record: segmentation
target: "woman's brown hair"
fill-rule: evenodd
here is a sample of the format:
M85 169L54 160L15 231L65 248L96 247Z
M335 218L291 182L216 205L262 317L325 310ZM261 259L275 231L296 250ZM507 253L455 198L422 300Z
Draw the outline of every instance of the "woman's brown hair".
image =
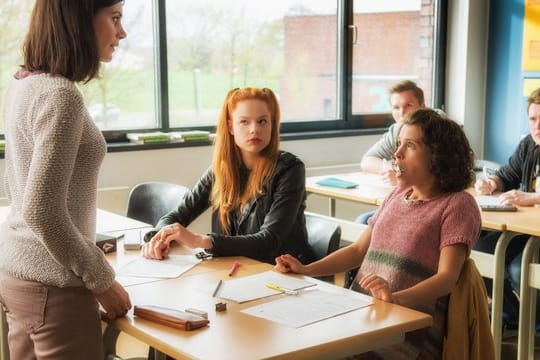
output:
M404 120L402 125L411 125L418 126L422 131L422 142L427 145L431 153L431 158L430 169L432 173L437 179L440 190L446 193L462 191L469 187L474 180L474 154L467 137L460 125L454 121L442 116L435 111L430 109L420 109L408 114Z
M30 71L42 71L54 75L60 75L74 82L88 81L96 77L99 73L100 63L93 20L94 16L100 9L111 6L123 0L37 0L34 5L29 28L23 47L23 68Z
M215 149L213 159L214 184L212 194L212 208L218 211L220 222L224 231L228 232L230 228L229 219L229 214L248 202L251 197L261 194L263 185L274 174L279 154L280 109L274 93L268 88L249 88L231 89L227 94L218 118L216 132ZM265 102L271 115L271 137L269 145L261 151L259 160L251 171L246 187L242 190L240 180L240 170L243 164L240 150L235 143L234 138L229 131L229 122L233 120L231 115L239 102L253 99Z

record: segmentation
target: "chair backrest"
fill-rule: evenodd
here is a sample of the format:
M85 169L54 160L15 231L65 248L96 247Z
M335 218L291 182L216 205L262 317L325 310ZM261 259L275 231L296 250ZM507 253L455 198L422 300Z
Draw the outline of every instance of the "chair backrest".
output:
M137 185L132 189L129 195L127 210L127 217L135 219L155 226L161 217L170 211L176 208L184 196L190 189L184 186L172 183L156 182L146 182Z
M308 242L312 248L317 259L320 259L333 252L339 248L341 237L341 226L330 218L310 213L305 213Z
M442 357L443 360L449 360L468 359L472 360L495 359L495 348L491 331L487 299L487 292L482 277L473 260L469 258L464 263L459 277L450 295L448 305L446 322L446 331Z

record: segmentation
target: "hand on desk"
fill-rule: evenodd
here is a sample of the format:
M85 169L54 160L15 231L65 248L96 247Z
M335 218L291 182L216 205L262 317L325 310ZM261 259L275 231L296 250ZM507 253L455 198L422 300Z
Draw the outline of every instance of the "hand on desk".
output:
M540 202L540 194L536 193L519 191L517 190L511 190L500 195L499 200L503 205L509 204L521 206L532 206Z
M389 287L388 281L374 274L363 275L358 281L358 284L363 288L370 291L371 295L375 298L380 299L384 301L390 302L394 302L392 294Z
M276 265L274 266L274 270L283 273L291 272L303 274L305 273L305 266L297 259L291 255L287 254L276 257L275 262L276 260Z
M170 250L170 244L172 241L176 241L191 248L201 248L208 249L212 248L212 240L210 236L197 234L189 230L180 224L176 223L168 225L159 230L153 238L147 243L142 246L142 255L147 258L158 259L164 259L168 257Z
M132 306L129 295L123 287L115 280L108 289L101 293L95 296L105 311L108 319L112 320L126 315L126 314Z

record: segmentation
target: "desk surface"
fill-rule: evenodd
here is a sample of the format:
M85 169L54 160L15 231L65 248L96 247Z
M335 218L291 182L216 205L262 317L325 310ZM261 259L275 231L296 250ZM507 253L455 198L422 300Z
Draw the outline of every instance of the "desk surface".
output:
M431 316L396 305L379 301L368 307L347 313L300 328L287 327L267 320L241 313L240 310L275 299L274 297L241 304L227 302L227 312L219 313L214 310L215 303L221 300L212 297L204 290L208 285L215 284L220 279L226 279L229 266L235 258L221 258L203 262L202 266L215 267L215 271L211 271L183 276L179 278L128 287L133 303L142 305L151 304L181 309L194 307L208 312L210 323L208 327L192 331L179 331L141 319L134 318L131 313L127 317L114 322L119 329L149 344L160 351L176 358L232 359L287 358L337 358L374 349L401 341L405 332L429 326L431 322ZM272 269L270 265L243 258L235 277L239 277ZM344 292L349 290L318 281L319 286L334 292Z
M508 231L512 231L535 236L540 236L540 208L532 207L518 207L518 212L506 213L506 228Z
M306 192L326 196L337 199L348 200L373 205L380 204L385 197L392 191L393 186L384 183L383 179L380 175L363 172L356 172L352 173L348 173L319 176L306 177ZM352 189L345 189L334 187L318 185L317 182L328 177L333 177L357 183L359 186Z

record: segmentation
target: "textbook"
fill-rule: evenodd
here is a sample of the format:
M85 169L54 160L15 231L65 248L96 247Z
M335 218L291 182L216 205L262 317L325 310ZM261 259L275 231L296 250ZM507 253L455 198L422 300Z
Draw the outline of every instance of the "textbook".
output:
M129 133L125 136L132 142L141 144L154 143L165 143L169 142L171 138L169 134L162 132L151 132L147 133Z
M192 130L190 131L182 131L180 132L181 138L185 141L198 141L209 140L210 136L210 132L208 131L196 130Z

